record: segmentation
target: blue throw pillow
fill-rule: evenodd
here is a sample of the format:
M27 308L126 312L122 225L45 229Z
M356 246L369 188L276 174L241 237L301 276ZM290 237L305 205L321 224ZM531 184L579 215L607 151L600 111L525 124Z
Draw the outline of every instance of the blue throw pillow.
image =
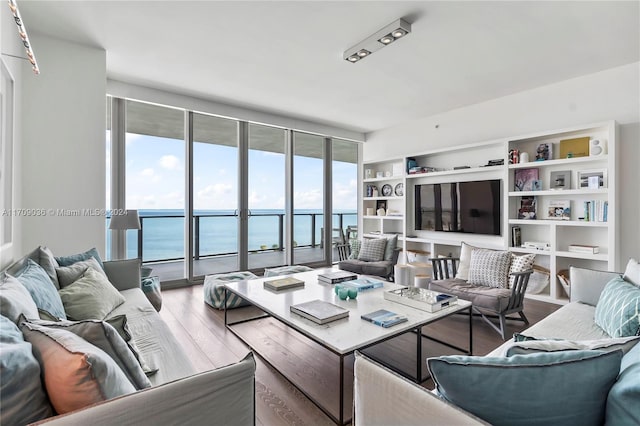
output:
M55 259L61 267L65 266L69 266L76 262L86 260L91 257L95 258L104 270L104 265L102 260L96 248L91 249L82 253L66 256L59 257L55 257Z
M440 394L443 398L496 426L504 425L515 426L551 425L576 426L602 425L605 418L605 406L608 393L616 380L620 367L623 352L577 351L539 353L502 358L463 356L448 356L427 359L428 367Z
M626 425L631 426L640 424L640 344L638 344L624 356L621 363L620 373L616 382L611 389L607 398L606 413L606 425Z
M41 368L32 351L32 345L24 340L22 333L14 323L4 316L0 315L0 373L0 416L3 424L27 424L53 416L53 411L46 394L41 379Z
M62 301L55 286L43 268L31 259L27 259L25 267L14 276L29 292L38 308L59 319L67 319Z
M595 323L612 337L626 337L638 335L640 328L640 288L632 284L627 282L621 277L615 277L605 287L601 294L596 306L595 315Z

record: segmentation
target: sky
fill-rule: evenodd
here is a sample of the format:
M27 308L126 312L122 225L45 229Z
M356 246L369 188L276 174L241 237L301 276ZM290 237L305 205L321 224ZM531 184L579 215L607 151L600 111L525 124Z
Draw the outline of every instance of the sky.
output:
M127 133L126 138L126 209L183 209L185 189L184 178L184 141L165 138ZM232 210L237 208L237 148L203 143L194 143L194 210ZM256 150L249 150L249 209L284 209L284 155ZM322 160L297 156L294 161L294 209L322 209ZM334 185L333 210L357 210L357 166L351 163L333 162ZM109 170L110 156L109 145L107 141L107 173ZM110 187L107 187L107 206L109 202Z

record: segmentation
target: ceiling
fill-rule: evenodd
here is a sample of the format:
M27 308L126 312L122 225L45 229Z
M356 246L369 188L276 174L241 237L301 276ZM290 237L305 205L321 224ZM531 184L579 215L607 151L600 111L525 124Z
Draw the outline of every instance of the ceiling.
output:
M640 60L640 2L584 1L439 2L423 1L105 1L18 1L28 31L106 49L108 78L234 105L362 132L369 132L412 120ZM342 52L400 17L412 23L412 33L354 65L342 59ZM37 42L33 47L37 57Z

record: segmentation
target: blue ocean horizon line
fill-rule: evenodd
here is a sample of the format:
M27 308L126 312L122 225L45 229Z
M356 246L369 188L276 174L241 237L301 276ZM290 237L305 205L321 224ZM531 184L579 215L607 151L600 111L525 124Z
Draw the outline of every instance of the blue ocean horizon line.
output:
M184 256L184 211L179 209L139 209L139 213L143 227L143 261L155 261L180 258ZM201 256L238 252L238 218L234 214L235 210L194 210L194 215L199 217L199 247ZM279 246L279 215L284 215L284 209L252 209L249 223L248 250L272 249ZM294 214L294 240L299 247L311 244L313 233L316 244L321 241L322 209L295 209ZM333 210L332 215L333 228L339 226L339 214L344 214L342 222L343 227L357 224L357 211L353 210ZM127 232L127 252L129 257L137 257L137 231ZM111 233L107 232L107 247L109 251ZM316 214L315 225L312 223L312 214Z

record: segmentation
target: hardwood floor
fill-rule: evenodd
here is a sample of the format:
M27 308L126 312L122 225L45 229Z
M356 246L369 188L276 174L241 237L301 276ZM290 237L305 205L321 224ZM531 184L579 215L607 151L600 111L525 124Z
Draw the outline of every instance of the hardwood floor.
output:
M205 371L239 361L250 350L245 344L224 326L224 313L210 307L204 303L202 285L163 291L163 306L160 313L188 355L198 371ZM304 384L303 388L314 398L333 407L332 413L337 415L338 397L338 357L270 317L246 323L236 329L254 345L260 345L260 352L294 382ZM265 426L288 425L330 425L335 423L290 382L258 355L256 377L256 424ZM423 329L425 334L464 348L468 346L468 317L464 315L453 315ZM371 355L394 361L400 367L415 371L415 352L411 346L415 341L415 335L407 334L370 350ZM499 335L479 318L473 318L473 355L484 355L503 343ZM525 306L525 312L532 325L557 309L558 305L527 299ZM423 338L423 357L458 353L444 346ZM345 364L350 367L345 369L345 407L350 407L353 357L349 357ZM522 322L508 321L508 334L528 328ZM233 310L239 315L253 307ZM431 381L424 381L423 386L432 387Z

